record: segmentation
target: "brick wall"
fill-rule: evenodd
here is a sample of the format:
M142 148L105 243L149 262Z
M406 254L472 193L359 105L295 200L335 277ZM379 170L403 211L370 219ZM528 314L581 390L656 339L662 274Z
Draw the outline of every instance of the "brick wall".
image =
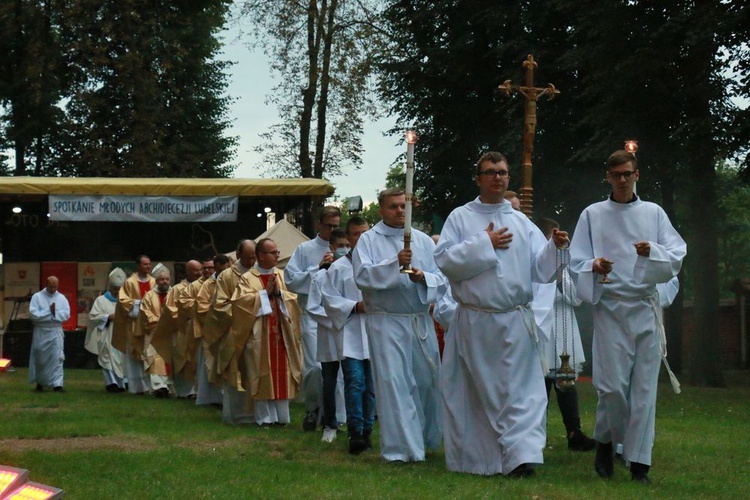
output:
M719 308L719 324L717 342L719 346L721 364L723 369L731 369L746 368L741 361L740 318L739 298L721 300ZM694 318L694 308L692 303L686 302L684 307L683 322L682 357L684 366L689 366L692 357L695 333ZM750 313L747 309L750 305L750 301L746 301L746 314ZM746 327L746 331L750 331L750 323Z

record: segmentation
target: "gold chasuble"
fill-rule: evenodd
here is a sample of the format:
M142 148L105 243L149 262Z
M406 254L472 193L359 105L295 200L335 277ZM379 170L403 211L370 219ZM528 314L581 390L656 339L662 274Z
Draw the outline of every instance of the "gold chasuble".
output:
M134 335L134 344L137 344L143 354L144 369L147 374L153 375L170 376L170 370L165 361L151 344L152 339L160 318L163 305L165 304L168 293L162 294L158 293L157 289L153 289L146 294L142 300Z
M150 275L147 282L139 282L137 273L133 273L124 283L119 292L115 312L115 317L113 323L112 346L136 360L141 360L143 354L133 341L137 320L137 316L130 317L130 314L133 309L136 300L141 300L145 293L155 287L155 279ZM127 352L127 344L130 344L131 352Z
M202 331L203 345L209 349L204 349L204 355L214 360L219 347L223 340L232 335L232 306L231 299L243 273L239 260L229 268L222 271L216 279L215 290L211 300L211 306L206 313ZM215 384L220 384L222 378L214 363L209 368L209 381Z
M269 297L272 313L260 316L261 294L270 275L261 275L258 269L254 268L243 275L232 298L233 310L233 328L235 335L232 342L226 342L221 345L216 359L217 369L225 380L240 390L246 390L256 400L293 399L297 394L301 377L302 359L300 323L301 311L297 302L297 295L287 290L281 270L273 269L279 284L281 298Z
M197 372L198 350L198 346L200 341L200 328L196 319L196 305L198 293L204 280L202 277L196 280L187 284L177 298L177 306L180 337L184 342L184 365L179 372L175 366L175 373L181 373L184 378L189 379L194 378Z
M194 332L197 339L203 343L203 349L204 363L208 374L210 374L214 365L214 360L213 356L210 352L208 344L203 334L205 322L212 303L216 288L216 278L212 275L202 283L200 288L196 297L195 309Z
M195 375L196 355L194 348L197 345L192 337L192 331L188 332L190 328L190 316L180 309L185 306L181 303L183 295L190 286L187 281L183 281L170 289L165 299L162 310L151 340L151 344L157 352L167 363L171 363L172 374L179 374L186 379L190 379Z

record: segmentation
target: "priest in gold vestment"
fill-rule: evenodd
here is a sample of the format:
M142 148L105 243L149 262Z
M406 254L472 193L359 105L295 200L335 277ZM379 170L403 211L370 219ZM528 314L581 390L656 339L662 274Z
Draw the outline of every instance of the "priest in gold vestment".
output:
M217 368L226 380L238 390L245 390L255 401L255 420L258 425L279 424L284 425L290 422L289 401L297 395L301 378L302 358L300 320L301 311L297 302L297 296L286 288L282 271L276 268L279 254L275 241L263 238L256 246L257 266L243 275L232 297L234 334L231 342L224 342L218 351Z

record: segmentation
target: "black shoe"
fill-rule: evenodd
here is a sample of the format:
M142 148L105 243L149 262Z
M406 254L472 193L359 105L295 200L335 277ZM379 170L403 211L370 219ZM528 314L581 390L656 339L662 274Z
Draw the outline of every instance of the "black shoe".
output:
M44 387L40 384L36 384L35 391L38 392L42 392L44 391Z
M59 392L57 393L65 392L63 387L61 386L57 386L53 388L54 393L55 392Z
M155 397L161 399L170 397L169 396L169 389L165 388L161 388L156 390L153 393Z
M641 463L631 462L630 467L631 475L631 479L636 482L647 485L651 484L648 474L650 466Z
M365 442L365 451L372 450L373 448L371 441L371 436L372 430L368 430L370 431L364 431L363 436L363 438Z
M611 442L606 443L596 442L596 453L594 466L598 475L603 478L609 478L613 476L614 472L613 447Z
M569 434L567 439L568 445L568 449L572 451L580 451L584 452L592 450L596 447L596 443L594 439L590 438L583 433L579 428L578 430L574 431Z
M366 443L364 437L360 434L356 433L349 436L349 453L355 455L359 455L361 452L366 450Z
M304 432L311 432L316 430L318 421L318 409L308 412L303 421L302 426Z
M508 474L508 477L517 478L526 478L531 477L535 475L535 471L532 465L527 463L524 463L515 468L512 472Z
M118 385L113 383L114 384L110 384L105 387L105 391L108 392L112 393L119 392L119 388L120 389Z

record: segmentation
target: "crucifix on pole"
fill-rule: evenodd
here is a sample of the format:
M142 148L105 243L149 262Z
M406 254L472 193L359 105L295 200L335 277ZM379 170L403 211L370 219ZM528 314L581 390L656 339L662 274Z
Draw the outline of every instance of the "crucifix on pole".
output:
M531 218L533 210L532 163L533 142L536 126L536 103L539 97L546 95L551 99L560 92L551 82L546 88L534 87L534 71L538 66L533 55L529 54L523 65L525 72L525 85L521 86L512 85L511 80L507 80L499 87L508 97L513 92L517 92L523 95L526 99L523 142L524 146L523 171L523 183L519 193L519 197L522 212Z

